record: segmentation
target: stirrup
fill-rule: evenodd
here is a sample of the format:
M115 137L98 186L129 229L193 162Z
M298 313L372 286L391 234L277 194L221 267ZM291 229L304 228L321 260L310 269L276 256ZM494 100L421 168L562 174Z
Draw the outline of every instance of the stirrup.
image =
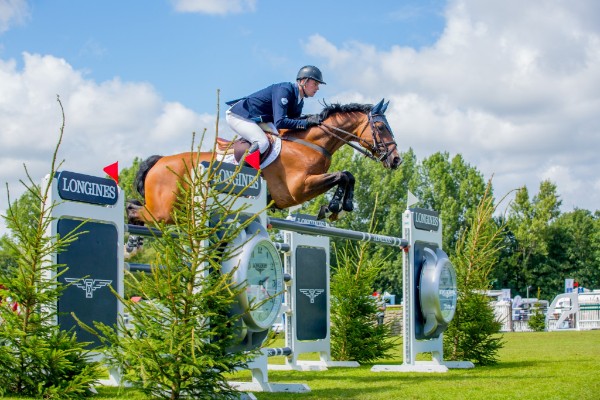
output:
M248 154L252 154L253 153L259 149L259 145L257 141L253 142L252 143L248 150Z

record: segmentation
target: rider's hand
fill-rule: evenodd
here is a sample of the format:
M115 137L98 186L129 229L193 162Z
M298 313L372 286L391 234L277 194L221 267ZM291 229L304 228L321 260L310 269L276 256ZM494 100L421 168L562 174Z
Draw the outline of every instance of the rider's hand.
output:
M321 119L319 114L312 114L307 116L307 128L309 128L313 126L316 126L321 124Z

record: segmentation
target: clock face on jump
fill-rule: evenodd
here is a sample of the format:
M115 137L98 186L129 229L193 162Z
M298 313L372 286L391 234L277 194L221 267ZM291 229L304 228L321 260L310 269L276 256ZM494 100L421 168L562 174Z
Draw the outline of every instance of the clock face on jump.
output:
M438 337L447 327L452 320L455 314L457 298L457 283L455 270L445 252L439 248L434 248L422 245L422 267L417 294L419 299L421 313L423 321L423 330L420 339Z
M279 310L281 303L281 296L279 295L283 289L283 280L281 262L277 251L271 242L267 240L262 240L252 248L247 270L246 277L247 284L246 289L247 297L253 309L250 314L255 323L261 327L268 328L273 324Z
M452 319L455 312L457 299L456 281L456 277L448 263L444 263L441 268L439 279L439 289L438 289L441 314L444 320L449 323Z

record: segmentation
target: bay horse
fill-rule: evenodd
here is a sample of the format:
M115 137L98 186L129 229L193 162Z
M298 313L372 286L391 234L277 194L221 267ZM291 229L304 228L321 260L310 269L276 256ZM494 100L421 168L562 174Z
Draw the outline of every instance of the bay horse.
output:
M384 114L389 103L382 100L377 104L334 104L326 105L320 115L322 123L306 130L283 130L279 132L282 140L280 155L274 162L261 170L262 176L266 181L269 194L276 208L282 209L301 204L327 191L337 185L337 189L327 208L320 213L319 219L329 214L330 220L335 220L340 212L353 210L354 177L347 171L329 173L332 155L341 147L346 144L370 158L381 162L385 168L394 169L399 167L402 161L390 127ZM134 184L135 188L144 199L144 204L128 203L127 208L129 224L141 224L155 220L170 223L178 191L179 177L183 177L190 165L203 161L210 161L214 156L212 152L188 152L169 156L153 156L142 162L136 176Z

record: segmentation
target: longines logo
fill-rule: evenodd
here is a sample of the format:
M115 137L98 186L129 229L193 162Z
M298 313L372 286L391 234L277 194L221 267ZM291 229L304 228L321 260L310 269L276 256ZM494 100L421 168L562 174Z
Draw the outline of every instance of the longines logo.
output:
M299 289L301 293L305 294L308 298L309 297L311 305L313 303L314 303L316 297L325 291L323 290L325 289Z
M63 199L94 204L109 205L115 205L118 199L118 188L116 184L113 180L66 171L57 172L57 179L59 183L58 188L59 196Z
M267 267L267 263L266 263L254 262L256 263L252 263L252 268L253 268L257 271L262 274L262 273Z
M414 223L415 228L422 230L433 231L438 231L440 224L439 215L436 211L418 208L412 208L413 213Z
M252 196L255 197L259 195L261 191L261 180L256 178L258 172L252 168L243 166L238 169L238 166L227 163L221 163L213 165L215 169L214 176L216 182L213 182L215 188L219 191L238 194L248 197ZM206 168L210 167L210 163L206 162L200 163Z
M73 278L65 278L65 282L71 283L78 288L82 289L85 292L86 298L93 298L93 292L98 289L106 286L111 284L112 280L97 279L85 278L87 279Z
M317 220L316 216L313 216L308 214L304 214L296 213L291 216L291 219L290 217L286 218L300 223L305 224L316 226L327 227L329 226L329 224L323 220Z

